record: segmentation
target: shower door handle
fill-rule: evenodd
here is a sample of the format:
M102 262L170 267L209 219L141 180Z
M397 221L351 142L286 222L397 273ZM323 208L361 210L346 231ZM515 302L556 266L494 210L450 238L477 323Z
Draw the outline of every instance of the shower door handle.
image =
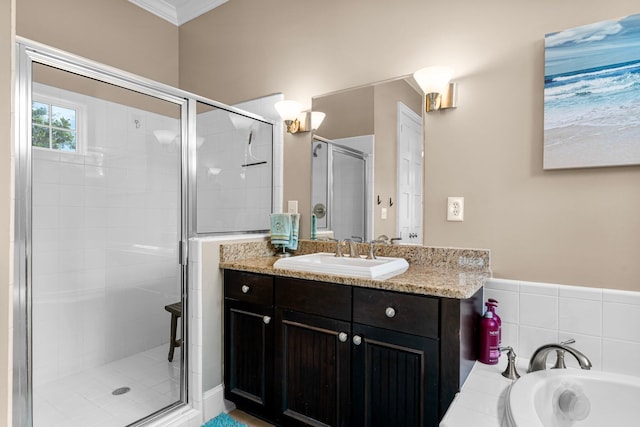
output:
M186 242L183 241L179 241L178 244L178 261L180 265L185 265L187 264L186 255L187 257Z

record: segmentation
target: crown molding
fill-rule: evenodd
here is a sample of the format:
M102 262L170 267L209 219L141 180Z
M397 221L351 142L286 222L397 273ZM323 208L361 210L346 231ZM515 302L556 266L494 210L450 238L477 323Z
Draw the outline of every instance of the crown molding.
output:
M164 0L130 0L128 1L163 19L177 26L181 25L227 2L229 0L172 0L168 1Z

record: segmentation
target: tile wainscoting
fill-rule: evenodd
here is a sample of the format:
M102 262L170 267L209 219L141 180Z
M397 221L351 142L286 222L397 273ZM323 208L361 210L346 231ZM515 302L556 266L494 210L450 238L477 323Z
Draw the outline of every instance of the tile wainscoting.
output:
M626 291L500 279L492 278L485 284L485 299L494 298L499 301L498 313L502 320L502 345L512 346L519 357L530 358L535 349L544 344L564 341L572 338L576 340L573 346L588 356L596 370L640 376L640 329L640 292ZM577 367L577 362L570 357L566 357L567 365Z

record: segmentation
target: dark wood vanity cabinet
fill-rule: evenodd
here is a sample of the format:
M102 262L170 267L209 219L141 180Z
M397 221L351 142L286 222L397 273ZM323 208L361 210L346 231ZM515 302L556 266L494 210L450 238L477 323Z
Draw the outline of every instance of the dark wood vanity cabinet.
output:
M274 329L273 282L272 276L254 274L235 271L225 271L224 286L225 290L224 309L224 368L225 398L236 403L240 407L257 415L268 418L272 416L272 409L274 403L273 382Z
M225 396L240 408L283 426L437 426L475 361L475 329L481 309L481 290L468 300L431 297L298 279L225 271ZM258 283L270 281L273 291L270 305L266 297L259 302L245 302L237 292L253 275ZM273 312L274 320L266 325L262 318ZM245 348L250 348L248 355L239 353Z
M324 425L349 427L351 418L350 402L351 390L351 344L349 340L351 333L351 287L342 285L289 278L275 277L276 326L275 387L278 415L277 420L287 426Z
M438 422L439 349L438 334L438 299L362 288L353 288L353 332L353 426L436 426Z

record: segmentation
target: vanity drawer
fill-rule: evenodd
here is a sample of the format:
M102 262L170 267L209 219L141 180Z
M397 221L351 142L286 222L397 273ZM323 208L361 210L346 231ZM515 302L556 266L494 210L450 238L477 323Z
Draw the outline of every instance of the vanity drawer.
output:
M439 308L438 299L434 298L393 292L354 287L354 293L353 322L431 338L438 338L439 320Z
M224 277L224 281L225 297L240 301L263 305L273 305L273 276L230 270L225 270Z
M276 277L275 299L276 305L279 308L348 321L351 321L351 287L343 285L290 278L284 278Z

